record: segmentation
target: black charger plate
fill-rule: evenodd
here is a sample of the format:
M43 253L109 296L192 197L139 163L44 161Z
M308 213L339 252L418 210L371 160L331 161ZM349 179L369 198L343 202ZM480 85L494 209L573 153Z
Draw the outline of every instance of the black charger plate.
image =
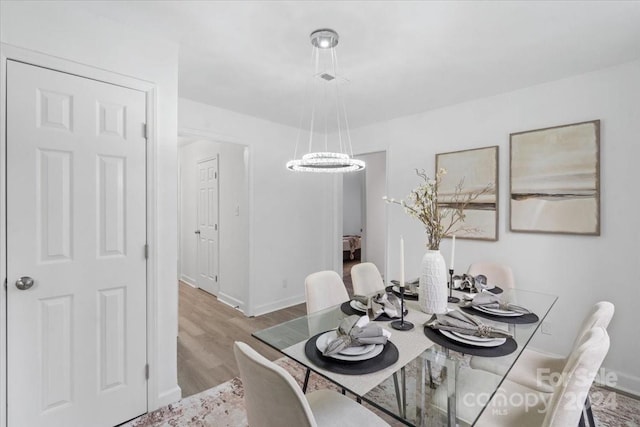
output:
M323 356L316 346L316 342L319 336L323 335L325 331L310 338L305 345L305 353L312 363L318 367L334 373L349 375L355 375L366 374L376 372L386 368L394 364L399 359L399 353L397 348L391 341L387 341L382 352L373 358L361 361L345 361Z
M466 344L446 338L439 330L424 326L424 334L433 342L451 350L470 355L486 357L498 357L507 355L513 353L517 348L517 342L512 338L507 338L505 343L495 347L480 347Z

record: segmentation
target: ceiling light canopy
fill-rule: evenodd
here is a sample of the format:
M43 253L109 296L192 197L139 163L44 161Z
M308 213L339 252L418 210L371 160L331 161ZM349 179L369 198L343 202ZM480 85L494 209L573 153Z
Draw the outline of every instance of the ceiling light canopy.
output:
M323 49L334 48L338 44L339 38L338 33L331 29L320 29L311 33L310 37L312 45L317 48Z
M314 72L311 78L312 91L309 95L310 101L308 108L303 107L294 158L285 164L289 170L303 172L337 173L358 171L365 169L365 162L352 158L353 154L345 105L340 93L340 84L344 82L338 77L336 47L340 38L336 31L329 29L320 29L311 33L310 38L312 46L312 56L314 64ZM308 128L308 145L306 153L297 159L300 140ZM314 137L322 147L322 151L313 151ZM308 119L308 125L304 122Z

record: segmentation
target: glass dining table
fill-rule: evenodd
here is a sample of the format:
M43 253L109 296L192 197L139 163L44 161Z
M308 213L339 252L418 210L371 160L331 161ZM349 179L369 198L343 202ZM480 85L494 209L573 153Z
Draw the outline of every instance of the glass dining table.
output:
M412 426L441 426L474 425L522 352L529 344L557 300L557 296L516 289L501 293L501 299L529 309L533 314L525 322L511 318L494 316L467 308L465 310L486 325L507 331L513 336L511 353L501 355L456 342L448 342L446 338L428 336L424 326L433 316L421 311L417 301L405 300L407 311L405 320L414 324L414 328L408 331L394 330L388 322L374 322L391 332L390 340L398 350L397 361L377 371L364 374L338 372L319 366L305 352L306 343L323 332L335 329L348 315L343 304L291 320L269 328L255 332L253 336L314 372L395 419L401 424ZM475 365L471 358L482 358L482 366L493 374L480 384L473 384L473 395L462 395L458 383L465 380L465 374ZM459 304L449 304L449 309L460 309Z

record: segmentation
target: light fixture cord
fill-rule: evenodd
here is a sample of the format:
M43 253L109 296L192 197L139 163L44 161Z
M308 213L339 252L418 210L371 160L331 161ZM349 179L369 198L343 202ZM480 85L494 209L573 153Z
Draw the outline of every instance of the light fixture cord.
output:
M346 104L343 97L341 97L339 92L336 78L336 98L338 121L338 131L340 148L341 152L347 154L351 157L353 157L353 151L348 120L348 117L346 109ZM339 105L342 106L345 128L347 142L346 147L343 144L339 115ZM337 53L335 49L333 49L334 65L334 75L338 76L337 75L338 63L337 57Z
M302 132L302 128L305 115L307 109L303 104L303 108L300 109L300 113L299 124L297 133L293 159L297 159L297 154L301 136ZM305 80L304 101L304 103L309 103L310 96L309 95L310 90L309 89L310 81L307 77ZM314 47L312 46L311 51L310 62L313 66L314 58Z
M336 109L337 127L339 148L341 153L345 153L345 148L343 145L341 126L342 125L340 117L340 98L338 76L337 67L338 69L337 56L337 52L335 48L331 48L332 53L331 57L333 70L333 74L335 78L335 87L336 105Z
M313 131L315 124L315 111L316 105L312 101L311 123L310 123L309 146L308 153L312 152L313 135ZM315 74L317 75L319 67L319 48L312 47L315 58ZM315 79L315 75L313 78Z
M348 153L352 158L353 156L353 151L350 133L349 126L348 118L346 109L346 105L343 99L342 100L342 104L344 117L345 125L345 130L347 135Z
M329 114L329 109L330 111L329 104L330 102L327 87L328 89L329 82L321 82L322 92L322 100L324 116L324 132L325 152L329 152L329 134L328 130Z

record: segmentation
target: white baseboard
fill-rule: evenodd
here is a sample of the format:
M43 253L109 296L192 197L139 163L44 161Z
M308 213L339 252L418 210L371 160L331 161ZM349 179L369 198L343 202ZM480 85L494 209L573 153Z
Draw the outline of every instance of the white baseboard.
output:
M617 376L617 380L614 385L604 384L613 389L619 390L628 394L640 397L640 377L638 377L624 373L613 370L605 367L605 372L615 372Z
M182 392L180 387L177 385L173 388L165 391L159 394L157 399L155 408L149 408L149 412L178 401L182 398Z
M181 275L180 280L182 281L188 285L194 288L198 288L196 281L189 276L182 274Z
M219 301L228 305L246 314L245 308L245 304L244 302L240 300L230 296L224 292L220 291L217 297Z
M253 316L257 316L265 314L282 309L295 305L297 305L305 302L305 295L296 295L283 299L266 304L261 305L256 307L253 311Z

